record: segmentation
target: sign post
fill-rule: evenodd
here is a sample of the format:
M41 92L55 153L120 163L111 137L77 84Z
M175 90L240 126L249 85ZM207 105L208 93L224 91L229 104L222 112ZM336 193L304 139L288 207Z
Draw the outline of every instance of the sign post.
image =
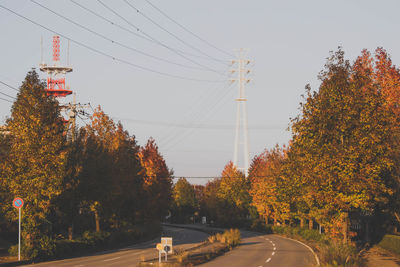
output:
M171 254L173 253L172 246L172 237L162 237L161 239L161 243L158 243L156 246L156 247L159 252L159 263L161 263L161 259L162 253L165 253L165 261L169 260L168 259L167 253Z
M18 209L19 213L19 226L18 243L18 261L20 261L20 257L21 239L21 210L24 204L23 200L20 198L18 197L13 200L13 206Z

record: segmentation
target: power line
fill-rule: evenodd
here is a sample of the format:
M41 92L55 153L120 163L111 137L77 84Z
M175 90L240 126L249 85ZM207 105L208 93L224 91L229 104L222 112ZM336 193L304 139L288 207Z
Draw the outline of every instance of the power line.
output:
M138 32L142 32L140 33L144 34L141 30L134 25L130 25L135 28L136 31L133 31L99 14L95 12L91 9L79 3L74 0L70 0L72 3L84 10L101 19L122 30L123 30L128 33L147 41L158 45L162 47L167 48L171 51L176 51L173 53L179 53L188 55L194 57L206 59L211 60L215 60L210 58L192 54L184 51L161 44L161 42L155 40L137 33ZM218 60L216 61L223 62L227 62L226 60L220 61L222 60Z
M99 18L104 20L108 22L114 26L119 28L127 32L145 40L155 43L152 39L149 38L132 31L125 27L110 20L99 14L79 3L74 0L70 0L71 2L79 7L96 16Z
M178 22L169 16L164 12L156 6L151 2L149 0L145 0L146 2L163 15L170 20L183 29L187 32L191 34L197 38L215 49L231 57L233 57L235 56L217 47L206 40L202 38L193 32L188 29Z
M0 81L0 83L18 92L20 91L15 87L8 84L4 82Z
M216 70L209 68L206 66L198 62L183 55L174 49L173 49L154 38L150 35L143 31L139 28L133 24L128 20L122 16L117 12L104 3L100 0L97 0L101 5L118 17L123 20L138 31L139 31L146 36L155 42L164 47L168 49L174 53L187 60L199 66L209 70L217 73L223 75L222 73Z
M0 7L15 15L36 25L46 30L62 37L69 40L77 45L85 48L91 51L118 62L137 68L143 70L161 75L178 79L195 81L200 82L222 82L220 81L212 80L208 80L192 78L171 74L152 69L139 65L135 64L131 62L114 56L92 47L81 42L75 40L67 36L49 28L12 10L0 4Z
M152 19L144 13L142 12L126 0L123 1L132 8L138 13L148 20L161 29L169 34L182 43L191 48L194 50L195 50L201 54L213 59L217 59L211 56L194 46L188 43L173 33L168 30Z
M13 101L8 100L4 98L1 98L0 96L0 100L7 101L5 102L13 103Z
M190 129L182 135L180 139L175 139L175 141L176 142L171 142L171 139L167 141L166 145L165 143L166 149L164 150L168 150L172 147L175 146L181 142L194 131L193 127L192 129ZM206 113L206 117L210 118L211 115L212 117L212 112L214 112L216 108L223 106L219 104L229 92L230 86L229 86L225 92L217 101L211 109L209 109L207 115ZM170 144L172 143L172 145Z
M200 116L202 111L211 109L204 105L206 105L211 103L210 107L212 107L212 101L216 100L217 95L222 91L220 89L224 90L225 89L230 85L225 83L223 87L221 85L216 88L212 90L211 94L207 94L205 95L206 97L202 99L199 99L196 104L192 106L191 110L187 112L185 112L186 118L186 120L192 121L196 121L198 120ZM177 139L183 134L185 134L185 131L180 130L175 127L171 127L168 131L165 131L159 141L160 145L163 144L171 142L171 140L176 139ZM178 123L177 119L175 123Z
M67 21L93 34L101 38L119 46L135 52L154 59L171 64L191 69L203 70L203 69L196 67L186 65L175 62L165 59L149 54L145 52L129 46L118 41L116 41L83 25L74 21L71 19L66 17L47 7L33 0L30 1L32 2L57 16L62 18ZM204 70L209 71L208 69L204 69Z
M5 96L9 97L15 100L16 100L16 98L7 94L0 91L0 95L1 94Z

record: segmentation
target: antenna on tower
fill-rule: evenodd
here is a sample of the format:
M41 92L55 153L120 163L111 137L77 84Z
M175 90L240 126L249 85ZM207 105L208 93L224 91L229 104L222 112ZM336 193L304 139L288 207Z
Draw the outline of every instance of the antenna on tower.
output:
M241 48L237 50L237 59L232 60L232 65L237 64L237 69L232 69L232 73L237 72L238 78L232 80L238 82L238 96L235 100L237 104L236 124L235 131L235 140L234 147L233 164L239 169L243 170L246 177L248 176L248 172L250 164L248 133L247 114L247 109L246 105L247 99L245 95L245 85L251 80L246 76L251 72L247 67L251 60L246 59L249 50ZM240 126L242 126L243 149L244 157L244 167L240 168L238 166L238 156L240 137Z
M64 97L68 95L73 94L69 87L65 85L65 76L67 72L72 72L72 68L67 66L58 66L61 64L57 64L60 60L60 36L53 36L53 65L48 65L42 62L40 65L40 70L47 73L48 76L47 81L47 86L46 90L47 94L56 97Z

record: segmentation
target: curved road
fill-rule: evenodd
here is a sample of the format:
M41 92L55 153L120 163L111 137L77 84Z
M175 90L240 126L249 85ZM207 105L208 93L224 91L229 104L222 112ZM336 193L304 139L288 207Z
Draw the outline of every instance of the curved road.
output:
M299 242L276 235L264 235L246 231L241 231L242 237L242 242L237 248L207 263L199 265L203 267L220 267L224 266L235 267L272 267L276 266L291 267L300 267L317 266L315 257L311 250Z
M160 242L160 238L156 238L156 239L143 243L131 246L126 248L115 250L98 253L93 255L48 262L44 262L25 266L56 266L69 267L104 266L136 266L141 260L154 258L158 257L158 252L156 249L156 244ZM163 232L162 236L169 237L173 237L174 249L186 249L195 246L199 243L207 239L208 235L202 232L187 229L167 227L163 225Z
M203 267L272 267L276 266L291 267L301 267L316 266L316 261L314 256L308 248L299 242L275 235L265 235L247 231L241 231L242 237L241 244L233 250L207 263L200 265ZM69 266L73 267L96 266L136 266L141 260L154 258L158 257L158 253L155 248L156 244L160 242L160 237L153 240L140 244L117 250L103 252L92 255L62 260L40 263L27 266L60 266L65 267ZM174 249L186 249L195 246L206 239L208 235L202 232L196 230L163 226L163 236L169 236L173 237Z

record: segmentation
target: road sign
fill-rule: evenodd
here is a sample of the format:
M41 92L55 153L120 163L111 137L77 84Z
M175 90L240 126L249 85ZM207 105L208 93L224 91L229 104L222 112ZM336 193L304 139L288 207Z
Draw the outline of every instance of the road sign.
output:
M164 253L172 254L173 253L172 238L173 237L162 237L161 239L161 243L163 246Z
M163 245L161 243L157 243L156 247L158 251L159 250L162 251L163 249Z
M13 206L18 209L19 213L19 225L18 242L18 261L20 261L20 257L21 239L21 211L24 204L24 201L22 200L23 199L18 197L13 200Z
M20 198L18 197L14 199L13 202L13 206L18 209L22 208L24 204L24 201Z

